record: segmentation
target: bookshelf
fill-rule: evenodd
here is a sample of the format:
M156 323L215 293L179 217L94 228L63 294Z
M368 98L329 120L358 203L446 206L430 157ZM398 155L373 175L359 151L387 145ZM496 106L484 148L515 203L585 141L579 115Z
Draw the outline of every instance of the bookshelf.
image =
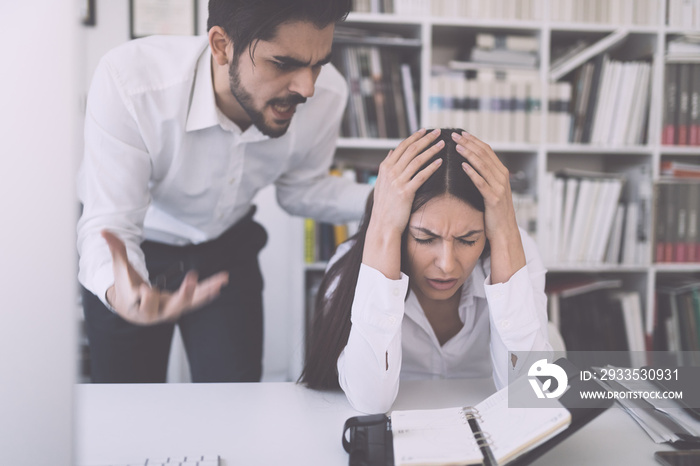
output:
M483 1L417 0L355 0L355 8L346 21L347 26L367 31L370 35L381 31L402 35L409 43L401 53L411 69L416 92L416 109L420 127L462 126L490 144L512 173L525 173L528 182L522 193L538 201L533 216L537 226L534 234L542 252L551 241L551 180L554 174L569 168L619 176L627 180L619 196L620 201L640 204L636 228L645 239L633 249L627 260L597 261L565 260L544 256L549 276L555 279L581 276L598 279L621 279L623 291L638 291L645 322L652 318L657 297L657 284L688 278L700 281L700 261L682 262L656 262L654 254L657 185L662 182L661 161L674 161L700 165L700 146L662 143L666 90L665 76L669 43L688 34L697 34L699 24L687 19L681 22L676 0L608 1L558 0ZM506 138L499 120L486 120L500 131L492 131L482 122L474 132L468 104L455 113L454 106L439 106L444 96L434 97L446 88L436 84L436 77L447 76L461 99L474 83L465 84L486 65L470 63L467 56L483 34L513 36L535 42L536 65L529 69L529 80L524 87L540 104L527 107L525 128L511 128ZM584 112L608 120L597 129L593 118L589 142L571 142L578 69L604 55L612 62L620 63L618 87L611 87L609 100L621 93L626 93L623 101L618 100L614 112L626 106L631 122L617 121L609 108L597 114L589 108ZM386 154L400 139L346 137L339 139L336 156L337 164L344 167L376 167ZM585 40L584 49L605 41L612 43L554 81L550 81L550 69L558 56ZM552 115L562 110L551 102L568 99L569 120L563 115ZM299 265L304 270L318 274L324 263ZM499 95L514 102L521 98L514 83L513 94ZM700 62L700 54L691 54L690 61ZM563 88L559 94L551 91L561 83ZM491 65L496 74L503 65ZM487 85L478 89L483 93L490 89ZM552 131L565 131L553 137Z

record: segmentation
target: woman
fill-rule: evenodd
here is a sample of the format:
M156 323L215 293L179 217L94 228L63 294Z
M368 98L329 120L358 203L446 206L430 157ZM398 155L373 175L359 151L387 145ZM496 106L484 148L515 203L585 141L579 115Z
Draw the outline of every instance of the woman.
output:
M312 388L341 387L355 409L368 413L385 412L390 408L398 392L399 378L492 377L499 389L508 383L509 372L518 375L526 366L528 351L552 351L547 338L546 297L544 293L545 271L533 240L517 227L507 171L489 146L466 132L449 130L420 131L407 138L381 162L374 192L357 235L339 248L321 285L304 368L300 381Z

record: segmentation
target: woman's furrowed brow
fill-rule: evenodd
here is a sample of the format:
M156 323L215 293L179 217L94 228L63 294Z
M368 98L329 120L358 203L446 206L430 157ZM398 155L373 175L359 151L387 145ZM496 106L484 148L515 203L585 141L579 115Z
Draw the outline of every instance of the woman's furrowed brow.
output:
M457 236L454 238L466 238L477 235L483 232L483 230L479 229L481 230L472 230L467 233L463 235Z
M435 236L435 237L439 236L439 235L435 233L424 227L409 225L410 230L416 230L430 236Z
M440 235L424 227L409 225L410 230L416 230L430 236L439 237ZM458 239L463 238L468 238L479 234L483 232L483 228L478 230L471 230L462 235L456 236L453 237Z

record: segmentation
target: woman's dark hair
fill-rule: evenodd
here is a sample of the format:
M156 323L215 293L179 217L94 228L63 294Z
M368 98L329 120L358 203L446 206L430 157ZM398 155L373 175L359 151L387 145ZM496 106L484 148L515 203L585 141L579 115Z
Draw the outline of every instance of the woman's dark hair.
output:
M208 13L207 30L220 25L234 44L234 57L237 58L247 48L252 58L255 46L259 40L270 40L275 37L279 25L292 21L306 21L310 22L320 29L344 20L350 10L352 0L210 0L208 6Z
M348 341L351 324L351 310L364 248L365 239L373 205L373 195L369 196L364 215L357 232L350 240L352 244L348 252L338 259L325 274L316 296L314 313L306 347L305 362L299 382L316 389L338 388L337 359ZM443 163L437 170L416 192L411 212L415 212L433 198L446 194L451 195L465 202L481 212L485 211L483 196L462 168L461 164L466 161L456 150L456 144L451 137L452 132L462 133L462 129L441 129L441 134L435 142L445 141L445 148L432 157L425 167L437 158L443 158ZM401 269L406 273L406 230L402 238L402 250ZM488 246L483 253L488 255Z

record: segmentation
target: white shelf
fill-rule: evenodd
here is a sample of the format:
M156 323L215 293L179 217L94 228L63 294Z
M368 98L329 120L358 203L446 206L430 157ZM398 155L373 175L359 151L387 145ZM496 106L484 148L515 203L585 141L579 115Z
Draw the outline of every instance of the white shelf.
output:
M599 154L615 154L650 156L654 153L654 149L649 146L612 146L592 144L569 144L561 145L547 144L545 150L551 154L578 154L582 153Z
M366 138L338 138L337 149L351 149L388 150L393 149L403 140L399 139L388 139Z
M658 273L681 273L696 272L700 272L700 263L658 263L653 265L653 269Z
M337 149L355 149L378 150L390 150L395 148L403 140L399 139L356 138L339 138L337 145ZM535 144L509 143L500 143L496 142L489 145L497 152L515 152L513 153L526 152L530 153L538 151L539 146Z
M570 272L597 273L605 272L626 273L643 273L649 271L649 265L605 264L568 263L562 264L555 264L545 265L545 268L550 272L557 272L566 273Z
M471 29L494 29L515 32L519 31L535 33L540 33L543 24L539 21L522 20L518 21L487 19L481 20L477 19L457 17L443 17L433 16L426 19L426 23L438 27L442 26L457 27L467 27Z
M692 156L700 156L700 146L661 146L660 152L664 155Z
M656 34L659 30L659 26L655 25L644 25L622 24L623 25L604 23L593 23L571 22L554 22L550 23L551 32L569 32L573 31L580 32L612 32L622 27L626 29L631 33L641 33Z

